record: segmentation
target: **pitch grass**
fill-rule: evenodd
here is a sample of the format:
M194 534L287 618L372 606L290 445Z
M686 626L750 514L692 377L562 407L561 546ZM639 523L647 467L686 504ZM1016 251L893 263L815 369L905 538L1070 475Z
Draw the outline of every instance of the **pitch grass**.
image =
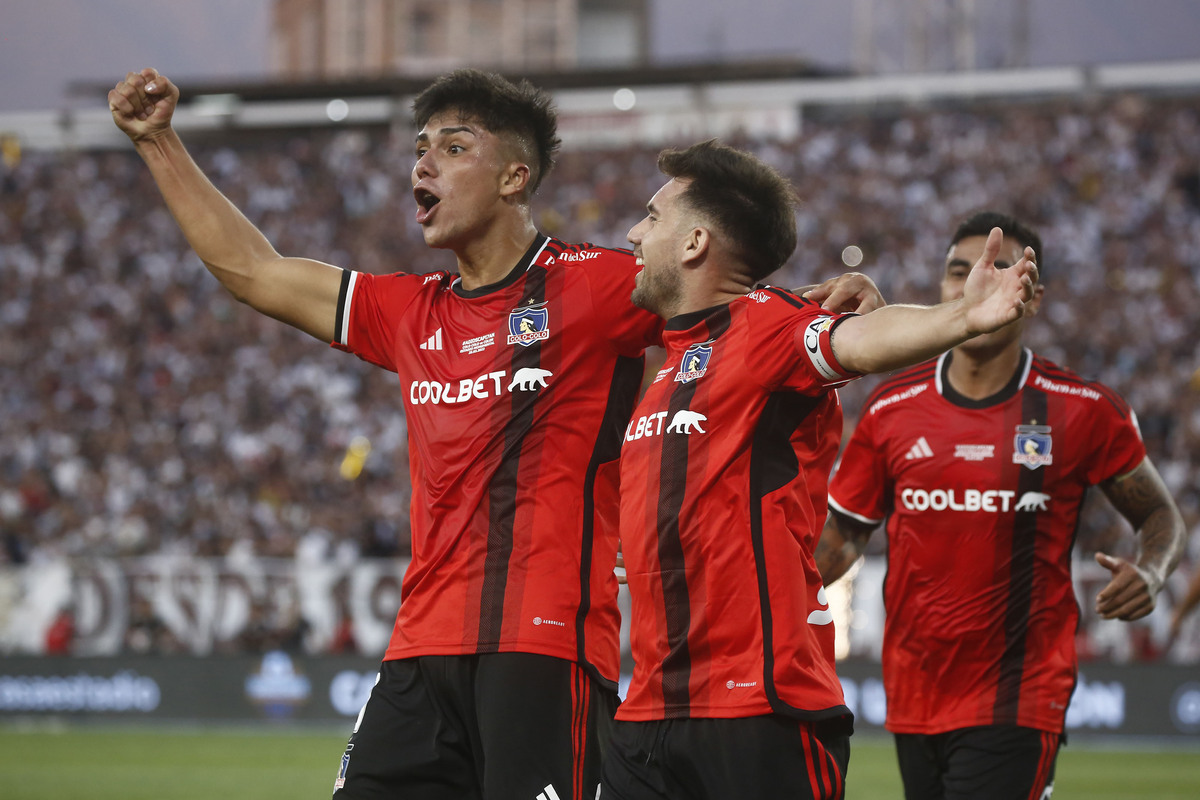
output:
M91 800L210 800L214 798L244 798L251 800L329 798L348 731L308 729L228 729L57 727L0 725L0 796L8 800L50 800L84 798ZM1160 748L1136 747L1120 750L1074 742L1060 754L1054 800L1194 800L1200 796L1200 746ZM853 741L847 800L889 800L902 797L891 740L859 736Z

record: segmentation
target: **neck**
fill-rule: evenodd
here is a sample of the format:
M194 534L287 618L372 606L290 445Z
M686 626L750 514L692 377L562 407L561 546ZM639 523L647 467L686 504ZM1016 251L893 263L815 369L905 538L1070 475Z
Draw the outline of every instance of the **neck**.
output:
M662 315L668 318L727 304L749 293L754 289L755 283L749 276L740 272L732 272L723 274L707 271L696 274L693 282L686 283L672 313Z
M455 249L458 269L464 289L472 290L498 282L507 276L529 248L538 232L527 214L520 218L509 220L507 224L496 224L482 236L473 239L461 247Z
M1007 385L1019 365L1023 348L1019 338L998 350L955 348L946 376L950 384L956 392L972 400L981 400L996 394Z

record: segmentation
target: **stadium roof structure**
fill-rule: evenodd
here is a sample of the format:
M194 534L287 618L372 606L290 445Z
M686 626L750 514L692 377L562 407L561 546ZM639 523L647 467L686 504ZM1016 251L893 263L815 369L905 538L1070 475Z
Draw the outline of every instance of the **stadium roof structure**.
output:
M511 79L525 79L537 86L551 91L584 89L807 79L817 79L838 76L846 77L849 73L820 68L805 60L789 59L769 59L743 62L684 63L625 68L600 68L519 72L495 70ZM433 73L418 75L382 75L350 76L335 80L225 81L181 86L181 103L202 96L233 95L245 102L266 102L308 100L336 97L346 98L415 95L448 69ZM105 95L112 85L90 82L77 82L69 85L68 94L91 97Z
M806 117L818 113L893 113L901 107L988 102L1038 102L1118 93L1200 95L1200 61L920 73L855 75L820 69L805 61L784 60L741 63L680 64L634 69L602 69L555 72L503 73L512 78L524 78L552 92L559 111L559 132L565 148L669 144L737 133L784 139L797 135ZM183 95L173 124L192 138L231 138L275 131L408 125L411 119L410 98L430 83L433 75L352 77L336 81L264 81L193 83L178 75ZM0 137L13 138L32 150L128 148L128 139L115 128L103 99L112 84L76 83L70 87L71 95L89 100L70 110L0 114Z

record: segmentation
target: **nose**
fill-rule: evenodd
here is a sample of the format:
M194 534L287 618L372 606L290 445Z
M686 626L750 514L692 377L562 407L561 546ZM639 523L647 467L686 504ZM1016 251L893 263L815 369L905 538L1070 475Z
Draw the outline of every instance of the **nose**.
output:
M436 164L433 157L431 149L418 158L413 168L413 182L414 184L423 178L432 176L436 174Z
M641 244L642 236L642 229L645 222L645 218L632 227L627 234L627 241L635 245Z

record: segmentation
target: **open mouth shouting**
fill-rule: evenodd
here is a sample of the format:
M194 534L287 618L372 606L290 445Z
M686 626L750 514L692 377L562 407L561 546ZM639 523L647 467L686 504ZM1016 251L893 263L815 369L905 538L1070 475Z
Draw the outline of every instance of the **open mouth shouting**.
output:
M430 220L436 207L440 201L439 197L423 187L414 188L414 196L418 206L416 214L416 219L417 223L422 225L427 224Z

